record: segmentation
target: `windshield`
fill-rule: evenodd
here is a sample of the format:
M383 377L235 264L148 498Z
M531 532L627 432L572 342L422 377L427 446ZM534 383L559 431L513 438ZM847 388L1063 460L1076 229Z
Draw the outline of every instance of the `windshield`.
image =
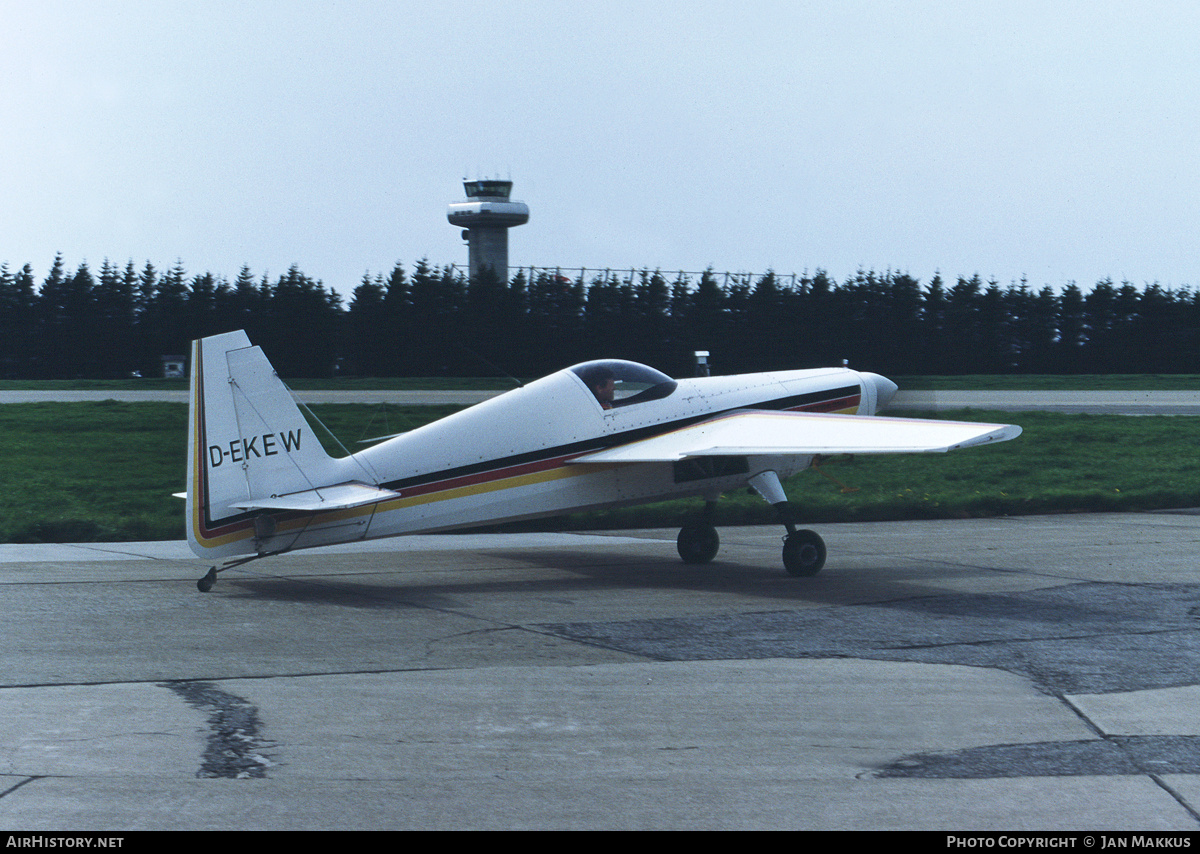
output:
M663 398L671 394L676 389L676 382L662 372L641 364L620 360L599 360L576 365L571 369L591 390L605 409L621 407Z

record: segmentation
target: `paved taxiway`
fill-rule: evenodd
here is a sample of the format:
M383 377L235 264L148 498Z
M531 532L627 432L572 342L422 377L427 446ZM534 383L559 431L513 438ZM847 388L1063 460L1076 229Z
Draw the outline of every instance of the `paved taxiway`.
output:
M465 828L1197 829L1200 824L1200 585L1196 570L1200 514L1148 513L820 526L831 554L823 574L792 580L779 569L779 532L772 528L726 528L718 561L696 569L677 561L671 531L416 537L278 557L225 573L208 595L193 585L206 568L181 543L0 547L0 597L6 629L0 688L0 825L10 829Z

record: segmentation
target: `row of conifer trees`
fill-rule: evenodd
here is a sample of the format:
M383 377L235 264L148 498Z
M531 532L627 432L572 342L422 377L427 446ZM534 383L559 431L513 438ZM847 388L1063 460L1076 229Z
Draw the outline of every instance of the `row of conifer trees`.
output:
M696 273L527 268L514 271L508 282L487 274L470 280L456 266L435 267L426 261L363 277L348 299L294 267L274 279L243 268L235 280L187 272L181 262L162 272L149 263L67 269L60 255L40 281L28 263L17 271L0 264L0 378L53 378L151 376L160 373L163 355L186 355L191 339L242 327L264 348L283 376L479 376L503 373L530 378L591 357L628 357L680 376L692 373L696 349L710 351L713 370L720 373L842 364L892 375L987 373L1195 373L1200 362L1200 295L1190 289L1101 281L1086 291L1072 282L1058 288L959 276L952 284L936 274L925 283L906 273L861 271L839 283L821 270L811 275Z

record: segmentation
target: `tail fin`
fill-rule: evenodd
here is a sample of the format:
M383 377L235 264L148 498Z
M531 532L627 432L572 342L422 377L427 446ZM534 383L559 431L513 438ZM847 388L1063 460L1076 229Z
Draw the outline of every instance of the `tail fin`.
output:
M274 534L274 522L262 515L262 510L326 509L331 506L317 489L346 482L345 466L327 455L286 388L259 347L252 346L243 330L193 341L190 400L187 508L189 545L200 556L251 554Z

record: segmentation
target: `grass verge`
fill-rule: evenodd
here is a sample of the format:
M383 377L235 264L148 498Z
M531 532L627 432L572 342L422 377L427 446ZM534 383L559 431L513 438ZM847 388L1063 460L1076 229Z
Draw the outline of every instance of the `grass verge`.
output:
M1021 424L1025 434L1013 442L940 454L865 456L829 460L820 470L856 491L849 492L812 469L789 480L785 487L807 523L965 517L1087 511L1128 511L1200 506L1200 456L1194 449L1200 418L1158 416L1142 417L965 411L903 415ZM183 536L183 502L171 496L185 487L186 406L174 403L104 403L15 404L0 406L0 542L67 542L177 539ZM408 430L453 411L455 407L323 405L312 408L350 450L362 439ZM700 505L696 499L580 515L535 524L540 528L671 527ZM722 524L774 523L774 511L760 499L739 490L720 501L717 521Z

